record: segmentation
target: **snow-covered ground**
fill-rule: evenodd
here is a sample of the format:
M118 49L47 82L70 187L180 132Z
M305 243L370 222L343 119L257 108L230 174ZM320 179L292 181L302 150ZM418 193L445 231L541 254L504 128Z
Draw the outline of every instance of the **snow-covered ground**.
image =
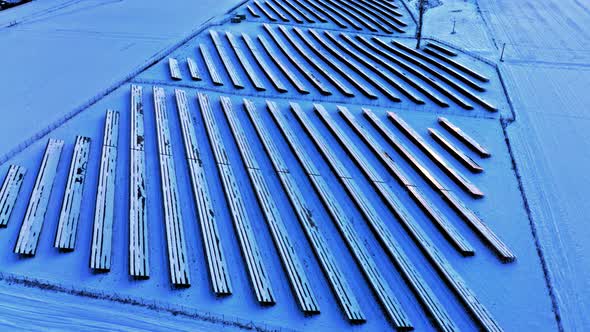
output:
M587 313L590 309L590 264L587 219L590 207L586 199L590 182L588 174L590 138L588 133L590 101L588 91L590 85L590 4L586 1L572 0L568 1L496 1L445 1L445 5L428 11L425 28L426 35L445 40L454 45L479 53L489 59L498 60L502 48L505 43L504 61L499 63L516 115L516 121L508 125L507 130L542 253L547 266L547 270L562 326L565 330L586 330L590 325ZM456 34L449 34L449 23L455 8L462 9L457 20ZM462 27L460 21L471 22L468 26ZM473 8L479 8L477 15Z
M551 281L563 328L567 330L586 330L590 325L590 263L590 244L587 240L590 235L587 223L590 207L586 198L590 187L590 178L587 173L590 162L590 137L588 133L590 101L588 90L590 85L590 5L587 1L483 1L481 5L484 15L498 41L506 43L506 60L502 65L518 120L507 128L508 135L514 148L514 153Z
M590 181L587 175L589 137L587 112L590 102L587 91L590 83L590 6L585 1L480 1L480 9L499 48L506 42L505 61L500 64L516 113L517 121L509 125L507 129L535 227L546 263L562 325L567 330L586 330L590 324L586 313L590 310L589 291L590 269L587 220L589 206L586 199Z
M5 154L19 144L46 132L50 125L61 122L63 117L74 113L87 106L160 57L184 39L189 37L211 18L222 15L237 4L239 0L203 1L178 0L165 2L130 0L53 1L39 0L0 13L0 39L2 59L0 63L0 94L3 110L27 119L27 121L1 121L0 128L3 135L0 145L0 156Z
M54 292L3 281L0 285L0 307L2 311L2 317L0 321L0 329L7 331L23 330L34 331L46 330L59 331L69 330L100 331L110 330L125 331L192 331L196 332L205 331L238 331L243 330L237 325L222 324L213 317L204 317L197 319L176 314L174 312L156 311L140 305L133 305L101 300L60 292Z
M589 146L590 138L588 131L590 119L585 112L590 104L588 94L580 91L580 87L590 86L590 72L589 68L543 65L509 65L506 76L516 87L514 97L518 112L517 121L509 126L507 131L512 144L533 219L548 269L564 328L568 330L583 330L589 326L590 320L586 314L590 308L590 260L588 239L590 232L587 223L590 206L587 199L590 178L587 173L590 162ZM533 91L553 91L543 96Z
M8 276L61 285L67 289L81 289L108 298L142 300L160 307L224 314L227 320L238 319L305 330L345 329L351 327L344 319L286 198L267 158L250 125L244 125L262 170L266 174L283 220L294 240L298 255L303 260L322 309L321 315L304 317L298 308L282 270L262 215L241 164L237 151L220 107L214 107L221 133L249 210L277 297L277 304L271 307L258 306L254 299L223 197L223 192L195 97L195 90L184 87L189 96L189 106L196 119L198 139L203 145L202 156L233 285L233 296L219 299L211 294L194 203L191 198L190 186L172 88L167 88L168 111L181 200L193 285L188 289L171 289L165 252L166 241L162 219L159 173L155 132L155 116L148 84L144 85L145 97L147 173L150 249L153 270L149 281L131 281L128 275L126 255L128 243L127 210L127 186L119 187L115 215L112 271L105 274L93 274L87 267L91 241L92 217L100 150L94 148L88 168L86 197L88 201L82 213L76 250L70 253L60 253L52 247L68 165L62 161L39 244L39 251L33 259L21 259L12 254L0 257L1 271ZM486 199L474 200L458 189L457 194L518 254L517 262L503 265L441 199L391 148L387 149L429 198L476 249L476 257L462 258L389 175L357 137L354 141L398 195L402 204L471 288L502 326L523 330L550 331L554 326L550 302L528 223L499 120L447 115L449 119L471 133L477 133L481 142L493 152L493 158L477 160L487 170L479 176L469 176L486 194ZM347 278L356 292L367 317L367 323L356 327L358 331L386 330L388 325L376 301L343 242L297 163L263 106L263 99L254 99L282 155L289 156L290 172L298 179L304 194ZM473 324L459 303L380 200L353 164L317 118L312 121L320 128L350 172L395 236L418 270L462 329L473 329ZM125 85L51 133L51 137L66 139L63 161L69 160L75 135L84 135L92 138L94 145L101 141L105 109L121 110L121 120L117 183L127 183L128 147L130 122L128 113L129 85ZM374 253L374 257L418 330L432 329L422 309L397 272L396 268L384 253L346 193L339 184L302 130L298 128L303 145L310 153L352 219L357 233ZM45 148L45 140L40 140L9 161L24 166L34 174ZM401 110L398 114L424 135L428 126L436 126L436 114ZM0 250L10 251L20 227L19 218L13 218L0 237ZM234 96L232 101L241 121L245 124L249 122L240 105L241 96ZM445 178L444 173L422 155L421 161L439 178ZM23 216L28 200L20 199L15 208L15 216ZM35 178L30 175L25 179L23 196L27 198ZM287 114L287 100L276 99ZM351 105L350 111L359 115L361 106ZM375 108L375 112L386 122L383 109ZM346 133L352 137L354 133L339 120ZM334 105L323 102L330 113L335 111ZM300 102L306 110L312 109L310 102ZM450 180L444 179L449 188L458 188ZM388 144L371 130L381 145ZM534 303L528 298L528 294L536 294ZM420 155L418 147L411 147L414 154ZM289 115L290 124L296 125L293 115ZM453 167L461 169L459 162L453 162ZM217 94L208 92L213 102ZM8 165L4 164L0 169L3 174ZM408 147L412 142L402 139ZM446 153L438 146L439 153Z
M495 44L494 35L489 33L489 29L480 12L478 1L474 0L442 0L442 5L428 10L425 15L424 21L423 34L426 37L432 37L461 48L461 49L496 60L494 56L498 53ZM417 0L406 0L407 8L412 10L414 17L417 18L416 4Z
M517 263L503 266L470 232L468 239L476 244L477 256L468 260L457 256L423 216L418 219L479 297L506 330L586 330L590 325L590 243L586 217L590 212L587 196L590 180L586 173L590 160L589 108L590 66L590 6L578 0L563 1L449 0L427 13L425 35L498 65L511 105L500 99L504 121L477 118L452 108L449 117L477 135L497 153L491 161L482 161L487 172L475 182L490 194L485 200L469 202L518 253ZM6 157L31 169L24 186L30 190L46 139L37 140L51 130L51 137L69 138L82 133L100 143L104 109L111 107L121 110L128 109L129 79L140 84L173 84L165 80L166 55L180 46L174 55L194 52L193 37L212 17L220 17L240 1L232 0L198 2L186 1L150 2L130 0L118 1L37 1L0 13L0 46L10 54L0 64L0 98L5 119L0 125L0 164L3 174L8 166ZM321 316L303 319L294 302L282 301L270 310L258 307L251 296L236 241L227 242L232 270L237 271L234 297L219 302L206 289L207 277L194 223L190 223L191 255L196 283L191 289L171 292L165 269L155 271L151 280L138 284L129 282L124 259L115 260L115 269L108 275L95 275L86 269L88 248L66 255L44 250L33 260L20 260L10 253L20 223L14 219L0 241L0 249L11 254L0 256L3 276L42 287L43 283L63 286L62 292L80 289L89 295L121 301L142 299L160 309L221 314L224 322L255 321L258 328L268 324L299 329L342 329L349 326L343 319L324 279L314 278L323 306ZM106 321L93 319L110 312L112 304L97 299L50 293L45 300L40 290L2 285L0 302L15 302L14 306L5 306L5 325L27 326L23 307L31 306L40 317L62 317L69 324L101 329L119 321L130 329L147 327L130 315L161 321L157 328L211 329L207 322L192 322L163 313L152 314L144 308L127 309L122 303L120 311ZM396 231L405 247L461 328L472 328L471 321L401 230ZM421 330L432 328L422 310L396 273L386 275ZM376 303L369 296L361 298L370 320L365 325L351 327L355 330L381 330L387 326ZM267 233L264 247L280 297L290 298L290 291L276 257L268 257L273 249ZM166 266L161 215L156 211L150 218L154 236L156 266ZM400 111L417 129L433 125L439 110L427 108L424 112ZM64 185L58 185L45 234L40 245L49 249ZM356 291L370 293L350 256L339 257ZM322 275L303 236L299 235L296 242L310 275ZM158 167L154 158L148 166L150 192L158 193ZM184 162L177 156L181 194L190 195ZM124 220L122 216L115 244L118 252L126 251ZM332 226L328 226L330 244L344 252L346 248ZM82 247L89 245L90 222L80 226ZM223 211L225 237L232 238L228 214ZM173 128L177 155L183 155L177 128ZM306 100L345 102L340 99L318 97L312 93ZM278 195L281 211L288 214L289 208L284 195ZM97 165L93 166L88 187L95 188ZM381 268L392 264L381 255L375 256ZM150 153L156 155L155 137L147 140ZM495 99L503 92L495 81L491 92ZM186 220L195 220L193 205L184 213ZM19 200L16 211L23 215L27 201ZM86 307L93 308L83 319L68 321L73 316L82 316ZM199 85L190 84L183 86L192 96ZM59 329L64 322L47 319L46 323ZM223 194L219 186L213 192L219 205ZM148 132L155 132L152 115L148 115ZM505 62L497 62L505 42ZM71 303L65 308L54 311L60 301ZM493 66L481 64L481 69L495 73ZM64 183L66 162L57 182ZM358 232L370 239L370 232L363 227ZM380 248L373 238L367 244L372 248ZM120 216L125 214L126 204L118 206ZM247 191L247 201L254 202L253 192ZM224 139L229 139L228 127L224 125ZM95 149L93 160L97 164L99 149ZM266 159L263 166L270 172L270 164ZM339 197L348 202L347 196L339 191ZM380 215L388 215L386 209L379 208ZM370 186L363 184L364 191L371 192ZM83 212L90 220L92 210ZM427 197L437 196L428 189ZM241 170L238 178L247 179ZM272 187L280 188L275 178ZM128 175L120 172L122 182ZM209 153L207 163L214 164ZM327 221L326 212L318 212ZM252 211L260 219L261 211ZM296 177L304 178L299 169ZM292 214L289 222L296 225ZM125 154L120 162L127 163ZM514 160L517 174L512 171Z

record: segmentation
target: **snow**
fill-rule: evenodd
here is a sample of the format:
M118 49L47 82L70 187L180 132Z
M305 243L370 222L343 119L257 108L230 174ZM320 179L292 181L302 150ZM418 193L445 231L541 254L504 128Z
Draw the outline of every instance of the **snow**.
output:
M101 300L87 297L82 297L72 294L52 292L26 286L21 284L3 281L0 285L0 306L3 318L0 322L0 327L4 330L70 330L75 327L90 331L118 330L133 331L171 331L209 331L213 329L217 331L241 331L240 325L248 324L242 321L233 325L220 323L215 316L198 320L191 317L183 317L170 312L149 310L146 306L137 304L133 305Z
M214 56L214 62L226 85L214 89L232 94L236 92L217 54L208 32L208 30L187 42L184 46L171 53L169 57L176 58L180 63L183 81L175 82L170 76L168 61L162 61L146 70L135 78L134 81L149 84L178 84L185 86L211 89L212 85L203 60L198 49L199 44L204 44ZM255 66L256 73L266 87L266 91L258 92L249 84L249 80L245 74L238 74L243 82L247 83L245 89L238 91L242 94L303 100L331 101L368 106L377 106L431 113L436 112L442 112L450 114L466 114L465 110L459 107L442 108L423 97L427 102L423 105L417 105L397 91L393 89L403 100L399 103L393 103L371 86L365 84L379 95L379 99L370 99L359 92L355 94L354 98L347 97L340 93L321 76L318 77L334 92L332 96L325 96L313 91L314 87L306 83L306 88L313 92L307 95L299 94L282 75L278 75L289 88L287 93L278 94L258 66ZM506 117L510 116L509 106L494 66L476 59L468 55L461 54L456 60L492 79L482 85L487 91L476 94L499 108L500 112L496 113L488 111L470 100L465 99L476 108L469 112L471 116L490 118L498 118L501 114ZM249 22L237 24L224 25L222 30L214 25L210 30L217 31L224 43L226 39L223 31L231 31L235 37L240 39L241 32L246 33L254 42L259 51L264 54L264 51L256 39L257 36L262 36L273 45L272 39L263 27ZM190 57L196 61L203 77L203 81L191 81L185 58ZM306 66L312 68L298 53L284 37L283 42L288 48L290 56ZM276 48L275 53L285 64L289 64L289 60ZM415 42L407 38L397 39L405 45L413 47ZM357 81L364 82L363 78L352 70L348 70ZM404 87L413 93L422 96L420 92L404 83ZM294 73L301 82L306 82L304 76L295 70ZM378 36L383 41L387 42L391 40L391 35ZM304 27L299 26L310 40L314 40L307 32ZM277 27L272 25L277 36L283 36ZM335 77L343 82L347 81L338 73ZM297 40L295 32L289 28L289 33ZM346 30L349 36L358 35L353 31ZM424 87L431 88L418 79ZM357 34L367 38L371 35ZM232 57L233 51L226 52ZM357 64L355 60L349 59L352 63ZM291 28L288 24L283 26ZM237 63L236 68L241 69ZM400 69L405 74L407 71ZM330 67L324 66L330 71ZM382 84L388 84L381 80ZM463 84L459 81L455 80L459 84Z
M492 57L496 50L494 46L494 37L489 33L485 22L480 14L477 1L473 0L444 0L443 5L435 8L429 9L424 16L423 37L432 37L445 42L485 57ZM453 22L455 26L453 34ZM415 6L411 5L408 7L412 8Z
M34 139L41 132L46 132L51 124L59 123L62 117L88 105L152 62L168 49L192 34L207 20L223 14L239 1L233 0L195 2L187 0L168 1L164 7L161 2L148 2L136 0L114 1L65 1L57 2L40 0L0 13L0 22L10 22L17 20L19 24L1 29L0 42L3 50L10 50L11 57L4 57L0 63L2 78L0 82L0 97L3 111L18 115L35 121L3 121L0 126L3 137L0 143L0 155L4 155L16 145L30 138Z
M587 93L580 96L578 88L590 85L590 69L585 69L538 65L533 68L525 65L514 65L509 67L509 78L519 81L514 98L517 105L532 95L531 90L556 91L543 96L536 96L537 100L522 107L515 123L508 127L508 133L515 149L515 154L532 214L549 271L564 327L568 329L587 327L590 321L584 313L590 310L589 292L590 282L590 259L588 243L589 230L586 226L588 212L590 208L585 194L590 186L590 178L586 173L590 160L588 145L590 138L587 130L590 120L584 113L590 103ZM547 77L555 78L547 81Z
M587 92L590 85L590 24L590 8L587 2L578 0L564 1L478 1L476 5L469 1L451 1L441 7L428 12L425 27L428 35L481 54L497 61L503 44L506 44L504 62L499 63L516 115L516 121L508 126L507 131L544 258L562 327L566 330L584 330L590 326L586 313L590 311L589 290L590 271L587 219L589 208L586 198L590 182L587 175L589 135L587 110L590 103ZM465 30L458 22L456 35L449 34L448 21L453 8L479 6L480 16L473 9L461 12L457 22L466 20L472 23Z
M268 179L281 213L303 261L321 306L322 314L304 318L293 298L260 211L256 208L255 199L219 105L214 108L233 165L248 206L265 260L268 264L278 303L270 308L261 307L255 302L235 238L210 149L195 99L196 90L186 89L190 97L191 112L197 119L198 140L204 144L204 163L210 182L214 205L220 221L221 236L228 260L235 293L228 298L217 299L210 293L195 209L191 194L172 88L167 88L168 109L182 203L193 284L189 289L170 289L163 226L161 215L154 113L149 85L145 85L146 141L150 243L152 274L148 281L130 281L127 275L127 185L117 188L113 270L107 274L94 274L87 268L94 198L100 150L94 148L87 174L87 199L80 224L76 251L64 255L51 248L68 167L75 135L88 135L96 146L101 139L105 108L121 110L121 118L118 183L127 183L129 115L129 85L125 85L51 133L51 137L67 139L48 214L36 257L22 260L12 255L0 256L3 274L15 277L25 275L30 279L115 297L137 299L188 312L198 311L213 312L256 322L305 329L342 329L350 326L344 319L282 190L261 145L257 140L251 124L245 130L255 146L255 152ZM478 160L485 169L485 175L470 178L486 193L486 199L475 201L469 198L426 157L419 158L480 215L519 256L514 264L501 264L459 218L450 219L475 247L477 255L468 259L460 257L419 209L389 176L358 138L353 139L371 162L389 182L411 214L434 241L501 325L521 330L553 330L554 323L549 300L517 184L511 170L511 164L499 121L449 115L449 119L470 133L477 133L477 138L493 152L493 158ZM354 328L361 331L380 330L389 327L363 278L311 187L267 113L264 121L272 130L282 155L291 157L287 160L310 202L332 249L338 254L338 261L367 315L367 323ZM374 238L336 179L317 152L312 154L336 192L338 200L347 206L359 233L371 249L378 264L386 272L386 277L418 329L432 329L422 309ZM383 204L374 205L394 233L411 259L462 329L473 329L473 324L460 305ZM1 250L11 250L34 178L28 175L23 186L24 190L15 209L14 216L0 241ZM336 150L371 202L381 201L316 116L314 122ZM388 152L398 161L444 214L450 217L455 215L412 169L389 147ZM9 161L24 165L34 174L43 152L45 141L41 140ZM437 126L435 114L398 111L401 116L425 136L427 126ZM307 135L300 135L308 151L315 151ZM263 114L263 100L255 98L259 111ZM418 155L420 151L404 138L404 142ZM450 160L451 156L433 143L437 150ZM537 294L535 303L530 303L527 294ZM241 96L231 98L237 110ZM361 107L352 105L349 109L358 115ZM335 111L334 104L323 102L329 111ZM385 122L383 109L373 108ZM242 123L248 123L246 114L239 112ZM342 119L337 121L354 138ZM278 100L281 108L286 110L286 100ZM295 119L289 114L289 122L297 128ZM382 145L386 141L370 130ZM310 102L301 102L304 109L310 109ZM455 168L462 169L458 162L452 161ZM506 301L506 294L511 294L510 302ZM7 167L7 163L2 166L0 173Z
M587 23L590 16L589 3L577 0L563 1L548 0L539 2L527 0L518 2L502 1L487 1L481 2L482 11L499 45L506 42L506 60L515 60L527 63L568 64L575 64L587 66L590 55L590 27Z
M590 311L590 264L587 219L590 207L586 199L590 182L588 175L590 137L588 133L588 108L590 101L587 91L590 86L590 27L587 23L590 18L590 6L585 1L504 1L487 1L481 3L483 13L498 41L506 42L506 61L501 65L515 109L517 121L510 125L507 129L531 213L547 268L563 328L567 330L586 330L590 324L590 320L586 313Z
M239 115L268 181L318 298L323 313L305 318L296 305L222 112L214 109L258 237L278 300L275 306L263 309L255 302L233 230L208 141L194 99L195 91L205 91L213 98L230 93L236 110L244 95L254 100L262 113L264 98L275 98L284 111L289 100L295 98L309 111L313 102L321 102L333 113L336 103L345 104L358 116L361 104L372 107L385 120L384 111L393 109L427 138L426 130L441 113L492 150L492 159L477 159L486 172L469 178L487 194L483 200L470 199L406 138L402 140L496 232L519 256L514 264L501 264L473 233L389 146L388 151L423 189L426 195L475 247L477 254L472 258L460 257L389 175L358 138L352 139L400 197L402 203L504 328L509 331L586 330L590 324L590 247L587 223L590 177L585 174L590 163L587 108L590 104L590 32L588 4L577 0L562 1L450 0L426 13L425 35L461 51L459 58L493 79L486 95L502 108L496 115L479 109L469 113L454 107L445 110L429 105L417 107L358 97L352 102L341 96L323 97L316 92L304 97L292 92L278 96L270 91L260 94L249 86L238 94L230 87L214 88L207 82L191 82L184 66L181 88L188 92L192 114L197 118L199 140L205 147L203 157L235 292L230 298L215 298L210 290L194 203L192 198L173 95L173 81L169 78L167 57L193 56L206 76L195 49L198 42L210 42L206 28L262 33L254 18L232 26L223 15L239 1L187 1L149 2L133 0L115 1L37 1L0 13L0 46L11 53L0 62L0 97L4 119L0 125L0 175L5 173L10 163L19 163L29 170L8 228L0 231L0 302L4 307L1 324L38 329L41 324L59 328L82 326L98 329L122 325L130 329L212 329L205 317L211 316L230 325L251 322L256 327L269 329L286 327L302 330L384 330L390 328L355 263L268 113L263 116L300 185L368 319L367 324L352 326L345 321L251 125L243 112ZM187 289L171 289L167 267L155 130L150 88L154 84L166 87L174 153L181 196L193 286ZM148 281L133 281L127 275L128 151L130 81L145 86L148 198L152 276ZM121 111L121 125L115 229L113 270L107 274L94 274L87 267L104 116L107 107ZM27 260L11 254L48 136L67 140L37 256ZM66 254L55 251L52 245L75 135L90 136L93 145L76 251ZM348 212L418 331L434 328L422 309L301 127L290 114L288 121L298 129L300 137ZM476 330L468 315L364 179L359 181L362 189L462 330ZM311 116L355 178L364 178L315 116ZM468 172L444 150L429 141L457 169ZM498 61L503 43L507 45L503 63ZM40 317L41 323L26 321L30 314ZM497 75L498 71L509 94L507 99ZM166 312L182 312L181 317L173 317ZM412 43L409 32L401 41ZM353 132L338 118L348 135ZM455 33L451 33L452 19L456 19ZM134 301L140 307L121 304ZM371 130L381 144L386 142ZM47 287L58 292L40 291ZM243 5L234 12L245 12Z

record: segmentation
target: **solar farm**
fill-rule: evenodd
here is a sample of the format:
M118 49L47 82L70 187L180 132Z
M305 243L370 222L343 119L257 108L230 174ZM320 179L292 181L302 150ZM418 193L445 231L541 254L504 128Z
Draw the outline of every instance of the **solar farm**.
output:
M588 321L577 313L587 308L587 291L573 292L587 282L584 245L576 245L586 230L573 217L563 224L550 222L557 215L551 202L566 201L576 184L560 181L554 158L571 146L546 142L534 109L545 110L563 90L544 88L526 71L531 43L516 51L517 40L502 44L506 30L499 31L501 13L518 9L450 0L428 11L420 48L414 35L418 24L415 0L260 0L158 4L60 1L58 5L39 0L0 12L0 27L9 38L41 38L40 29L54 32L50 55L25 69L5 64L7 78L24 74L23 82L5 86L5 138L0 146L0 281L7 308L6 325L24 329L99 329L311 331L412 331L526 331L583 330ZM574 67L587 74L590 41L586 32L579 38L585 53L572 46L572 59L553 60L553 52L538 52L533 66ZM124 30L118 15L127 8L138 31ZM28 314L43 317L37 325L9 321ZM48 304L32 304L13 293L19 293ZM47 82L26 83L37 71ZM571 250L582 253L558 266ZM540 94L529 106L521 100L535 94ZM557 133L563 125L557 120L549 132ZM78 49L71 40L85 39ZM574 84L584 86L582 74Z

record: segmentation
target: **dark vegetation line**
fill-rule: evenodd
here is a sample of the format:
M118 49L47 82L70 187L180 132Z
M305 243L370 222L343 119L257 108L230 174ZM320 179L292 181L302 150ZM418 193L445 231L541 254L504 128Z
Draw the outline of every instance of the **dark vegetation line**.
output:
M490 36L494 46L499 51L499 47L495 37L492 32L494 30L492 30L490 25L483 14L483 11L482 11L478 1L476 0L475 3L477 11L477 12L480 16L481 17L487 32Z
M38 17L42 17L43 15L50 14L61 9L66 8L72 5L75 5L83 0L71 0L66 2L58 4L57 5L31 14L20 18L20 20L15 20L5 25L0 27L0 29L9 28L22 23L28 23Z
M33 0L22 0L16 1L12 0L1 0L0 3L0 11L15 7L32 1Z
M551 300L552 308L559 331L561 332L565 331L563 325L561 318L561 312L554 289L551 277L544 253L541 247L540 241L538 236L536 224L533 218L529 203L525 192L520 172L518 168L510 140L507 133L507 128L512 122L516 121L516 113L511 99L506 86L499 66L495 64L496 70L500 79L501 85L509 105L512 117L511 119L506 119L500 118L500 122L508 151L510 156L512 167L517 180L519 189L530 226L537 254L539 257L545 281L549 294ZM480 8L479 4L476 0L477 12L481 16L487 31L491 35L494 46L498 48L496 40L491 32L492 31ZM413 21L416 22L416 19L404 0L400 0L408 12ZM464 53L471 55L470 52L465 52L463 49L454 47Z
M561 312L554 289L551 277L544 253L541 247L540 241L538 236L536 224L533 218L529 203L525 193L521 175L516 162L510 140L507 133L507 127L516 120L513 120L500 119L501 124L506 144L510 157L513 170L518 182L518 186L523 202L523 203L531 229L531 233L533 237L536 251L539 257L545 281L549 294L551 300L552 308L559 331L565 332L561 318Z
M412 11L409 7L405 0L400 0L400 1L408 13L410 17L414 23L416 26L417 24L417 20ZM415 31L414 32L415 34Z
M522 177L518 168L511 143L507 131L507 127L516 120L516 114L512 100L508 92L500 67L494 63L503 90L508 102L512 116L511 119L505 119L501 117L500 121L503 133L510 157L513 170L518 182L518 186L523 202L524 206L531 229L531 233L533 237L536 251L539 257L546 284L552 304L552 308L559 331L561 332L565 331L563 325L561 318L561 312L554 289L551 277L544 253L541 247L540 241L538 236L536 224L533 218L529 203L523 186ZM487 31L491 35L494 46L498 48L497 43L491 32L492 31L487 21L483 15L478 2L476 1L478 13L481 16ZM416 21L412 12L408 7L405 0L400 0L413 20ZM461 48L453 46L455 49L472 56L469 51L468 53Z
M511 118L507 119L500 117L500 122L508 151L510 156L512 167L518 183L518 187L531 229L531 233L533 237L536 251L540 261L547 289L551 300L552 308L559 331L565 332L561 318L561 312L554 289L553 283L542 247L539 239L535 220L533 218L529 203L525 192L521 174L518 168L509 136L507 132L508 126L517 120L516 111L504 79L501 68L498 64L494 64L504 93L510 108ZM485 24L489 31L492 31L485 20Z
M106 300L118 303L130 305L160 312L165 312L175 316L179 316L241 329L249 331L270 332L276 332L283 331L287 332L292 330L280 327L257 323L236 317L221 315L209 312L201 311L191 311L184 307L180 306L163 306L159 305L154 302L148 302L143 300L128 296L109 295L98 291L76 289L56 284L41 280L18 276L11 274L0 274L0 280L9 284L17 284L25 287L51 291L66 294L101 300Z

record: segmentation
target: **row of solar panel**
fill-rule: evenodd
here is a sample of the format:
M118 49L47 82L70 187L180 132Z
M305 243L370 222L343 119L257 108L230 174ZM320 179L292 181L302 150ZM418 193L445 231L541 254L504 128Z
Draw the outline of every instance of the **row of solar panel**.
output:
M296 103L291 103L291 109L361 213L367 223L418 299L441 330L456 330L454 323L377 212L348 170L303 109ZM336 199L325 179L275 102L267 101L267 108L308 177L390 320L397 328L411 328L411 323L373 259L369 249L358 236L345 210ZM312 249L340 305L350 321L358 322L366 320L354 293L340 269L306 198L261 118L254 103L246 98L243 105L262 143ZM314 110L360 170L439 274L479 323L490 330L500 329L497 324L426 234L413 219L388 185L321 104L314 104ZM302 311L310 314L320 312L319 305L267 183L269 174L261 171L257 155L253 151L229 97L220 97L220 105L236 143L289 281ZM231 163L209 97L198 92L197 101L211 146L246 268L258 301L262 304L273 304L275 299L266 265L261 256L256 236L234 172L239 166ZM231 281L225 258L201 158L201 148L196 138L195 125L186 93L176 89L175 96L194 198L197 208L210 277L214 292L218 295L231 294ZM186 244L172 152L165 90L154 86L153 91L169 268L172 284L179 286L190 286ZM134 84L131 89L131 108L129 244L129 274L134 277L148 278L150 269L147 217L148 212L145 168L143 88ZM112 234L119 121L118 112L107 111L95 212L90 267L99 270L110 270ZM48 142L14 252L25 255L35 255L64 141L52 140ZM421 163L413 155L372 111L365 109L364 114L369 121L486 241L503 261L511 261L515 257L496 235ZM396 179L463 255L471 255L475 252L470 245L420 191L384 151L368 132L346 108L339 106L339 113L379 158ZM59 248L73 251L90 146L89 138L78 137L70 168L55 244ZM24 169L13 165L4 183L0 195L1 216L7 221L15 201L24 175ZM403 133L428 150L425 141L396 114L390 112L390 117ZM475 142L445 119L440 120L465 142ZM440 167L451 168L443 162Z
M209 31L213 44L234 88L242 89L246 86L237 68L243 69L246 76L257 91L265 91L269 88L264 82L269 81L279 93L290 91L285 79L301 94L308 94L310 84L322 95L333 95L333 87L344 96L352 98L358 92L370 99L378 99L377 91L390 100L400 102L403 97L418 105L432 102L441 107L449 107L451 101L467 110L473 109L475 104L489 111L497 111L496 107L478 95L486 90L484 86L489 79L430 47L421 52L396 41L387 42L377 37L367 38L361 35L352 36L344 33L336 35L328 31L321 33L313 29L304 30L297 28L278 27L288 45L270 24L263 27L278 48L278 52L264 36L258 35L259 47L249 35L242 33L241 37L254 62L250 60L239 39L232 32L226 31L225 35L233 52L228 54L225 44L217 31ZM206 45L202 43L198 46L213 86L225 85L222 75ZM177 59L171 58L169 64L171 79L182 80L182 75ZM200 82L203 78L193 58L188 58L187 63L192 79ZM258 74L258 66L263 74L262 78ZM281 55L287 59L288 63L281 60ZM300 74L305 81L301 81L296 73ZM269 58L275 66L270 65ZM259 50L260 45L265 53ZM288 44L294 48L292 52Z
M347 0L271 0L267 1L254 1L252 5L248 4L246 7L250 15L255 18L263 18L273 22L292 22L303 24L327 23L332 22L342 29L351 28L358 30L366 29L374 33L383 32L388 34L399 33L404 33L408 24L401 19L403 15L398 6L390 2L384 2L373 0L359 0L355 1Z

